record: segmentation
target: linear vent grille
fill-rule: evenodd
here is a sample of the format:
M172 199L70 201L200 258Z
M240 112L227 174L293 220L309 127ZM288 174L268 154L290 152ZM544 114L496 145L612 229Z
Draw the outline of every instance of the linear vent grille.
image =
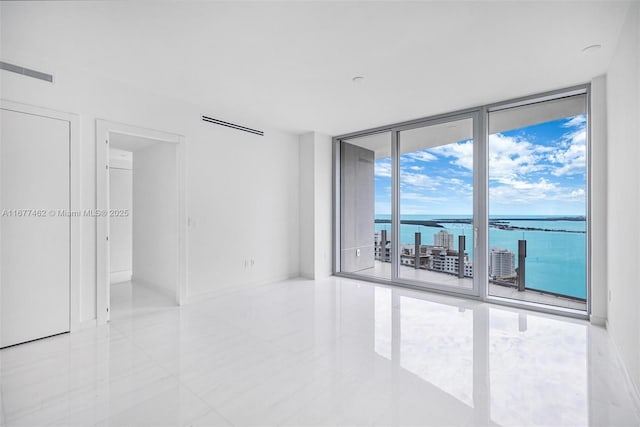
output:
M53 75L27 68L1 61L0 62L0 69L30 77L52 83L53 81Z
M250 133L262 136L264 136L264 132L259 130L254 129L239 125L224 121L202 115L202 119L203 121L223 126Z

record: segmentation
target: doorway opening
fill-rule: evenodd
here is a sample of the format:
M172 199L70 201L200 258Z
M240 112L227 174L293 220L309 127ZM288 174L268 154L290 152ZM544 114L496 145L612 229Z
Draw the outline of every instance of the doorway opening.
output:
M186 224L184 140L183 136L98 120L97 127L97 152L98 162L97 191L98 200L96 213L98 248L97 271L98 292L97 301L98 323L105 323L114 315L166 306L183 304L186 296Z

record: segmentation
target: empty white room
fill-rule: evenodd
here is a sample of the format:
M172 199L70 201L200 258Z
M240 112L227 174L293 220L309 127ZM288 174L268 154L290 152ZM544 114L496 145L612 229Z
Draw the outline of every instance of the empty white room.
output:
M51 1L0 1L0 426L176 426L315 425L640 426L640 240L640 2L631 1L174 1L159 2Z

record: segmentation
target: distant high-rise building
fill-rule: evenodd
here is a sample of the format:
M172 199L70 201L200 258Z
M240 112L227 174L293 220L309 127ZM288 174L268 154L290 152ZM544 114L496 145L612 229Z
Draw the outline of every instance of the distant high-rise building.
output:
M515 276L515 254L512 252L505 249L492 248L489 257L489 277L496 278L511 277Z
M445 249L441 246L421 245L419 248L419 268L434 271L458 275L460 259L457 251L450 249ZM415 255L415 245L406 244L401 247L400 256L400 264L405 266L415 267L416 256ZM468 259L468 255L465 253L463 259L464 277L473 277L473 263Z
M434 235L434 246L443 247L447 249L453 249L454 241L454 235L447 232L442 230Z
M386 232L379 231L374 233L374 259L386 262L391 262L391 243L388 239ZM383 238L387 239L383 242Z

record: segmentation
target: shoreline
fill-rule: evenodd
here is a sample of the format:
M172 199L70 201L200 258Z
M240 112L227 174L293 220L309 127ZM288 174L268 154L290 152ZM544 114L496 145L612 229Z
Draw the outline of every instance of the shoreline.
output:
M525 227L508 224L508 221L572 221L586 221L585 217L549 217L547 218L511 218L489 219L488 226L493 228L510 231L533 231L550 232L586 234L586 231L582 230L552 229L536 227ZM430 220L401 220L400 225L414 225L437 228L446 228L443 224L472 224L472 219L434 219ZM376 218L373 223L380 224L392 224L391 219L380 219Z

